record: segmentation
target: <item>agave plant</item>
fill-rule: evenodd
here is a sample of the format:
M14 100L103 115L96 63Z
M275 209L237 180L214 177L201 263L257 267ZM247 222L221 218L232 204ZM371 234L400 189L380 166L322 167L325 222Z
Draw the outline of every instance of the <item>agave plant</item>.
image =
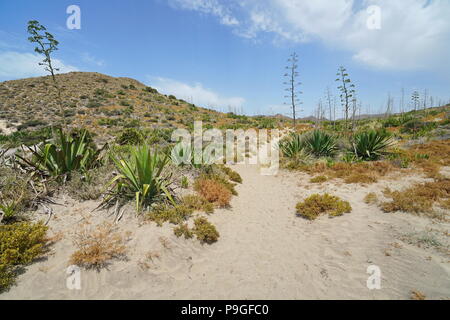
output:
M98 161L99 151L95 150L88 140L86 130L82 130L79 134L73 136L69 133L65 133L62 129L58 129L57 134L58 138L56 143L48 143L34 148L28 147L32 154L32 158L27 160L19 155L16 156L25 164L30 166L35 170L51 176L60 176L69 174L73 171L86 171L93 167Z
M104 204L114 199L118 199L123 196L127 198L134 198L136 203L136 209L138 213L146 206L158 200L166 199L175 205L169 186L170 184L170 176L163 176L163 172L167 165L170 159L167 154L161 155L157 151L153 151L146 145L131 149L131 158L118 157L111 154L111 158L119 172L120 173L109 182L112 187L112 192L110 196L105 198Z
M379 159L383 155L387 154L387 150L393 143L389 133L384 131L368 130L370 131L364 131L356 134L353 139L353 146L355 155L360 158L364 160L374 161Z
M289 158L293 158L304 150L304 146L302 142L302 135L301 135L297 133L292 133L287 137L283 139L279 142L279 148L281 151L283 156Z
M319 130L315 130L307 135L304 140L304 144L306 151L313 155L317 157L328 157L332 156L336 153L337 149L337 143L336 138L332 135L324 131Z

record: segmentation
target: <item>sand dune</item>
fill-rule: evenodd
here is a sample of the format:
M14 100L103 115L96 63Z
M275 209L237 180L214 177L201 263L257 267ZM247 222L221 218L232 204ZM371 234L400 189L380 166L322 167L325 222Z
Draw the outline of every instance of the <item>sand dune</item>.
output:
M18 278L18 285L1 295L0 299L410 299L412 289L419 291L431 299L450 298L450 273L448 253L402 241L405 236L432 229L441 235L448 230L449 224L434 224L431 220L407 214L382 213L377 207L365 204L362 200L368 192L378 192L386 186L400 188L421 179L417 177L383 181L367 187L330 182L322 185L311 185L307 175L282 171L277 176L262 176L257 166L238 165L233 168L240 173L245 183L236 187L240 195L232 199L232 209L218 210L207 219L216 224L221 236L216 245L202 245L195 241L174 237L171 226L166 224L161 228L152 223L139 225L137 219L130 213L118 224L122 232L130 231L128 246L128 261L114 261L105 271L81 271L81 290L68 290L66 286L66 270L70 255L74 250L72 239L75 227L83 220L93 225L108 219L105 212L89 213L96 206L96 202L86 202L80 205L69 199L59 199L65 206L55 207L56 217L51 223L53 233L63 232L64 238L53 246L53 253L46 259L29 266L27 271ZM311 222L295 216L295 204L314 192L330 192L350 202L354 211L341 217L331 219L323 217ZM371 265L379 266L382 273L381 290L368 290L366 283L368 276L367 267ZM441 241L447 243L448 236L443 235ZM146 258L149 252L155 255L153 259Z

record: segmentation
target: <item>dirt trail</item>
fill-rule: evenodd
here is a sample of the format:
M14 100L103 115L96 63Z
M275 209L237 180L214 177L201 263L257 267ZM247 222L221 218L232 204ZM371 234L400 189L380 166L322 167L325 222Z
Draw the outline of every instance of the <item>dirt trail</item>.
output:
M257 165L238 165L232 167L241 174L244 184L237 186L238 196L233 198L230 209L217 211L207 219L216 225L221 235L217 244L201 246L197 241L176 238L167 226L161 228L148 224L136 228L131 219L124 221L121 227L133 231L128 261L115 262L106 271L82 271L82 289L71 291L65 285L67 261L73 248L68 236L55 246L55 254L44 261L31 265L26 273L19 278L18 286L0 296L1 299L17 298L110 299L122 298L127 299L380 299L384 298L409 299L411 290L418 290L430 298L450 297L450 274L448 262L432 250L425 251L413 245L399 244L397 236L430 224L429 220L409 215L383 213L374 206L367 205L361 200L368 192L382 189L383 185L378 184L365 188L355 185L339 185L331 183L310 186L308 176L281 171L277 176L262 176ZM312 222L295 216L295 203L315 192L329 192L350 201L354 211L341 217L331 219L324 217ZM380 266L382 274L381 290L369 290L366 285L367 269L371 265ZM70 219L77 220L82 209L68 206L67 211L59 214L59 221L67 226ZM146 267L142 268L143 257L150 250L158 250L159 257L145 263ZM411 179L403 179L398 185L411 183ZM85 210L96 205L88 202ZM105 219L104 214L92 219ZM161 235L166 239L161 247ZM54 227L64 229L61 224Z

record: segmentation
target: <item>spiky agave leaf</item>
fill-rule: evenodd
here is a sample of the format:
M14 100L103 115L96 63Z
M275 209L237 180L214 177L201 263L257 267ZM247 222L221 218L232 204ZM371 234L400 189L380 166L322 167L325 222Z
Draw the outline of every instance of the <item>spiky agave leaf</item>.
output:
M380 131L370 130L368 131L364 131L356 134L353 139L353 146L355 155L364 160L368 160L372 161L377 160L383 155L387 154L387 149L393 144L393 140L388 132Z
M313 155L317 157L329 157L334 155L337 151L337 142L335 136L332 135L324 131L319 130L315 130L307 135L304 140L304 144L306 151Z
M122 196L129 198L134 198L136 203L136 209L138 213L142 210L143 206L150 204L162 196L165 196L170 202L174 204L172 194L169 189L170 180L170 176L163 176L163 171L170 159L167 154L160 155L157 151L153 151L146 145L132 149L130 158L119 157L111 154L111 157L119 173L119 174L110 181L109 185L112 186L113 192L111 196L106 198L104 202L109 201L113 198L118 198Z
M302 135L301 135L297 133L291 133L289 136L283 139L279 142L279 148L282 153L283 156L288 158L292 158L303 151L304 147L304 145L302 141Z

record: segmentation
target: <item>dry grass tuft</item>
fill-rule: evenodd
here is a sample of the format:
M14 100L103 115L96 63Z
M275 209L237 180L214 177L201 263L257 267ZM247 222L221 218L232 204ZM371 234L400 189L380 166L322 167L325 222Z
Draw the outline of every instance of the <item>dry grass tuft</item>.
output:
M86 228L79 232L75 236L74 243L78 249L71 255L70 263L89 269L96 269L98 270L108 265L109 262L113 259L124 259L126 248L124 244L125 241L123 236L116 231L112 224L104 223L94 230L90 230Z
M411 290L411 299L414 300L426 300L426 296L424 294L417 290L413 290L412 292Z
M377 204L378 202L378 198L376 194L374 193L369 193L365 196L364 201L367 204Z
M310 179L310 183L322 183L327 181L328 179L327 177L323 175L320 175Z
M195 181L194 188L201 196L209 202L217 204L220 207L228 207L232 196L232 192L223 184L215 180L207 178L200 178Z
M319 215L323 214L327 214L331 217L344 215L342 214L346 213L350 213L352 209L349 202L341 200L340 198L327 194L321 195L317 194L313 194L313 195L304 200L304 202L299 202L296 207L298 215L311 220L315 220Z
M339 162L329 166L325 163L319 162L311 166L305 166L301 169L311 174L317 174L326 175L330 179L337 178L344 179L344 183L364 183L368 184L377 182L378 178L385 176L396 168L389 162L383 161L375 161L373 162L347 163L343 162Z
M357 183L368 184L374 183L378 181L376 177L374 175L368 174L360 174L356 173L349 176L344 179L344 182L348 184L353 184Z

